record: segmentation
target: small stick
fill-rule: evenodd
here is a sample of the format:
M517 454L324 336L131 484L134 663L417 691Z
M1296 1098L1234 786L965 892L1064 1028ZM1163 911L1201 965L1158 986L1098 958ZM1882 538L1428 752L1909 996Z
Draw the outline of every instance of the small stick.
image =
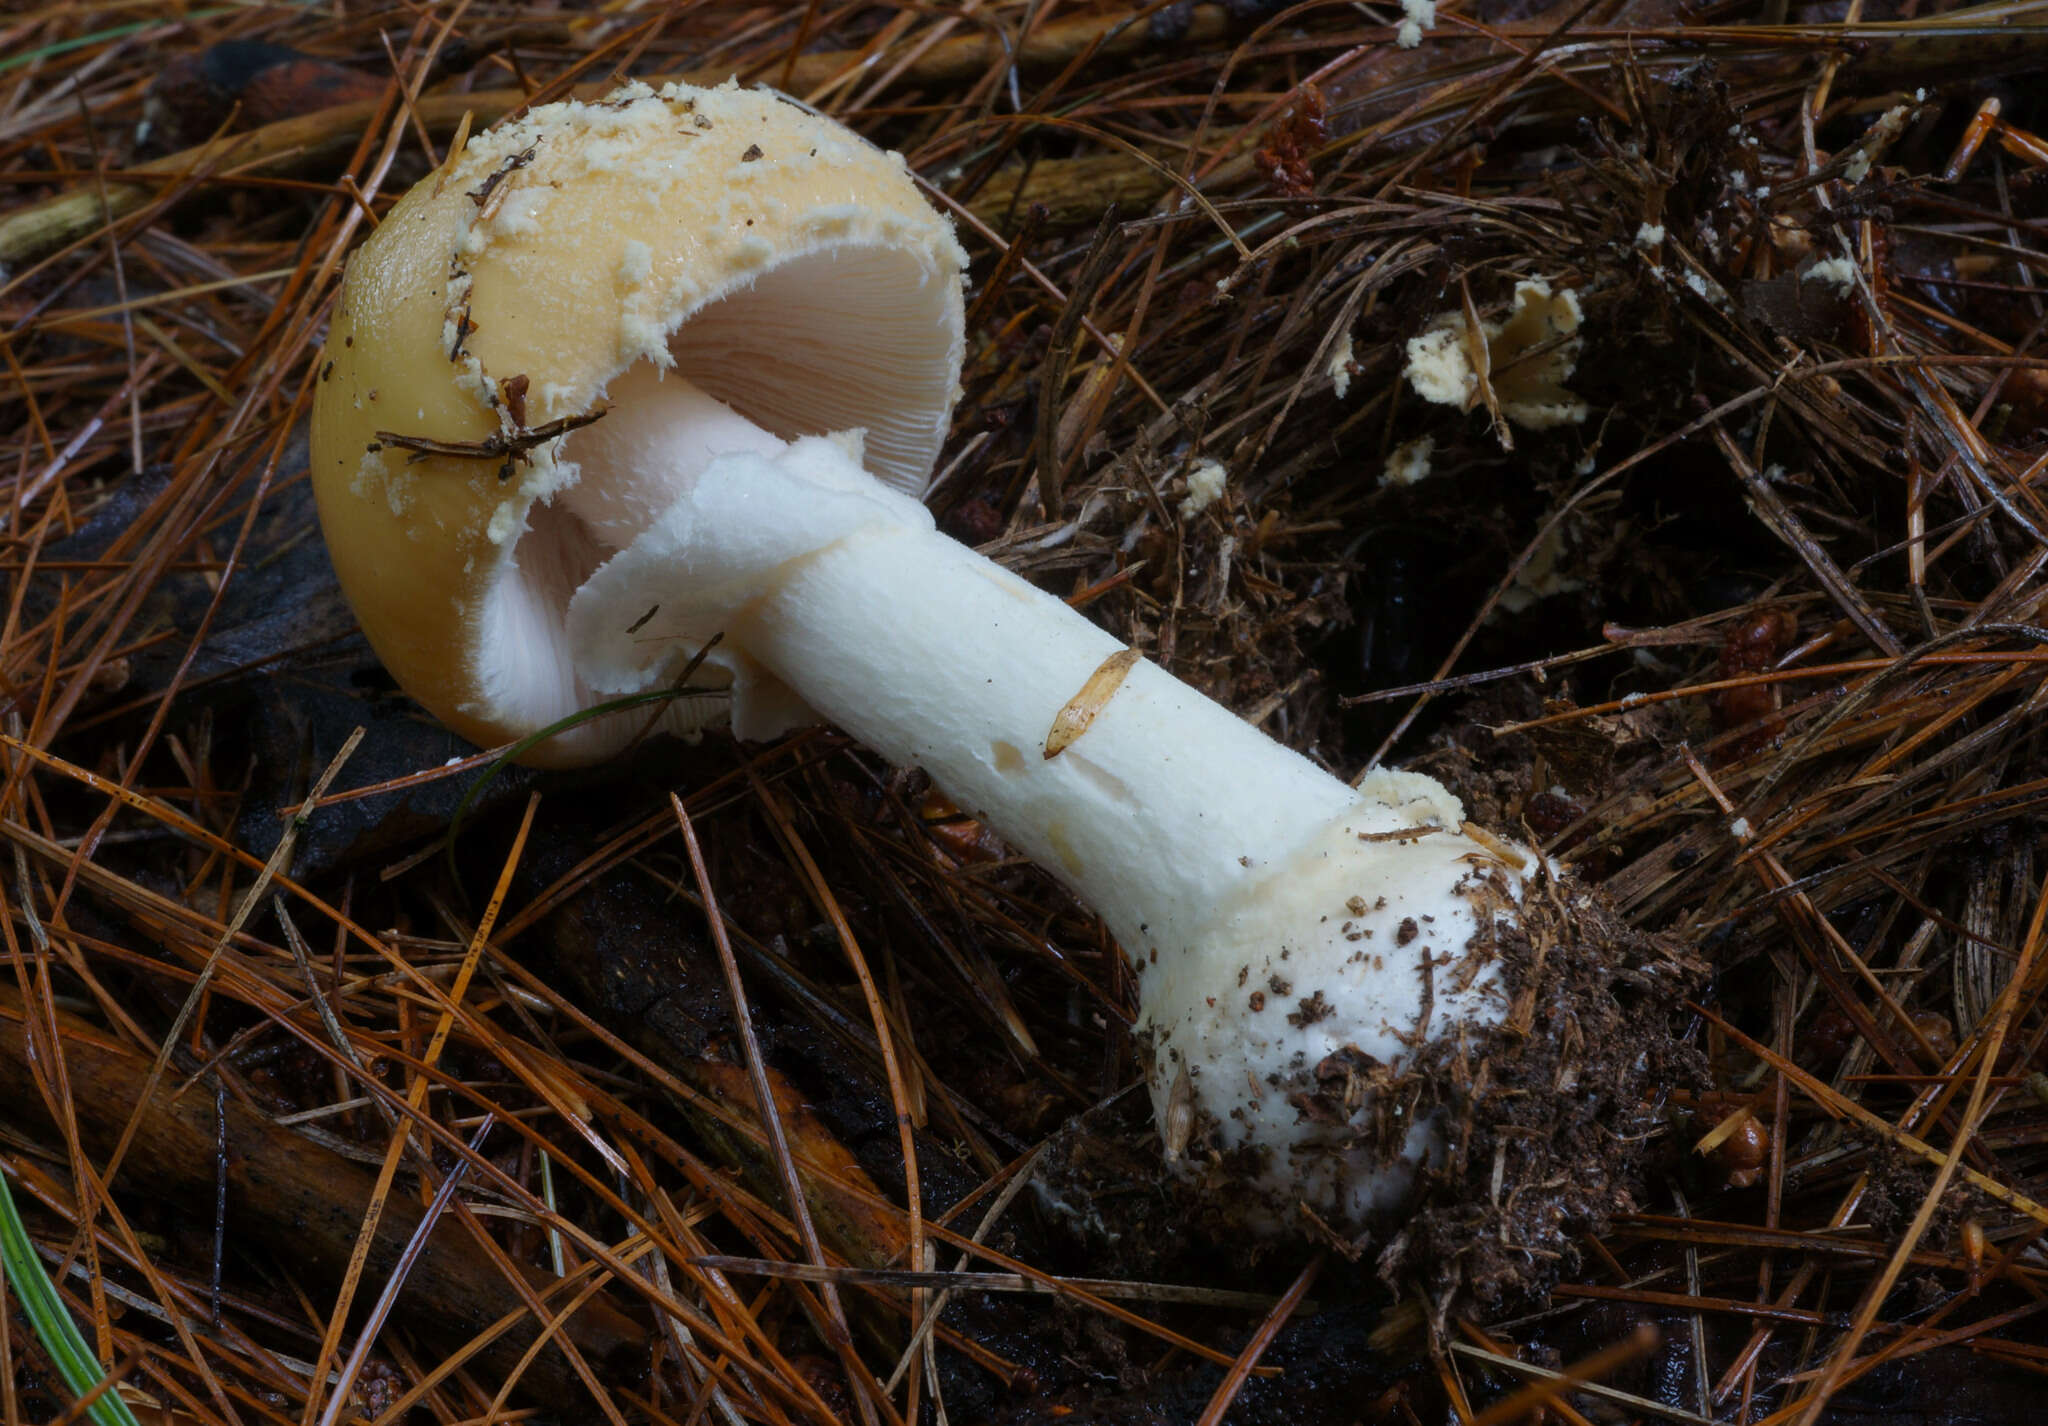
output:
M1226 1373L1200 1419L1197 1426L1220 1426L1226 1413L1260 1358L1303 1300L1327 1259L1327 1252L1318 1252L1305 1266L1285 1295L1274 1307Z
M685 845L730 997L733 1021L741 1046L759 1121L767 1137L781 1179L792 1222L812 1264L823 1268L827 1261L798 1173L753 1025L745 988L693 824L683 800L672 791L669 798ZM819 1285L830 1320L832 1344L846 1365L864 1422L876 1426L875 1406L861 1379L869 1376L853 1350L851 1334L836 1284L826 1280Z
M239 1160L229 1184L229 1212L237 1238L298 1264L311 1282L330 1284L338 1278L375 1179L367 1169L230 1096L225 1109L227 1136ZM398 1314L405 1329L447 1350L457 1349L479 1328L525 1308L515 1291L462 1235L442 1231L410 1274ZM150 1165L150 1192L199 1212L210 1208L214 1184L214 1105L158 1085L135 1114L134 1152ZM56 1011L53 1024L71 1082L81 1144L87 1152L103 1152L122 1131L150 1068L150 1059L64 1011ZM41 1122L47 1113L34 1074L26 1017L38 1014L12 986L0 986L0 1098L17 1107L19 1122ZM568 1323L564 1333L583 1355L602 1362L616 1353L645 1353L645 1331L606 1297L590 1302ZM368 1262L372 1273L388 1277L426 1209L416 1200L397 1194L387 1203ZM589 1401L559 1352L550 1351L529 1370L523 1383L531 1398L565 1412L588 1413ZM510 1327L477 1350L474 1360L488 1374L509 1370L538 1330L530 1321ZM557 1300L557 1280L533 1274L534 1291Z
M1491 1363L1539 1376L1539 1380L1499 1401L1472 1417L1467 1426L1500 1426L1533 1414L1536 1409L1655 1349L1661 1337L1654 1324L1642 1322L1630 1336L1587 1357L1561 1372L1553 1372L1516 1361L1512 1358L1453 1343L1452 1350L1479 1357ZM1699 1420L1687 1413L1680 1419Z

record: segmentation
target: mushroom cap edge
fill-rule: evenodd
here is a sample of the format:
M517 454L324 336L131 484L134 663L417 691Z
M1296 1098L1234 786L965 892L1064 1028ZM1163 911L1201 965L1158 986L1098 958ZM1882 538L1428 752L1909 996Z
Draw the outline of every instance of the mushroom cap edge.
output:
M331 558L368 638L399 684L454 730L487 747L534 731L533 701L515 706L486 685L483 613L515 574L522 535L576 468L558 457L560 437L507 453L554 423L599 409L607 384L638 361L680 362L695 380L742 409L832 387L839 399L812 422L786 408L746 413L786 436L866 426L870 470L898 488L921 489L946 431L962 353L961 250L948 224L920 195L902 159L767 91L630 84L602 102L550 104L479 136L401 199L351 259L318 372L313 413L312 479ZM537 747L527 761L572 765L604 757L619 740L589 725ZM834 313L822 301L848 308L802 364L786 325ZM571 671L542 668L563 685L548 695L566 713L579 702ZM747 381L743 358L785 362L784 379ZM892 360L909 373L908 389L884 392ZM851 366L862 380L819 382L818 374Z

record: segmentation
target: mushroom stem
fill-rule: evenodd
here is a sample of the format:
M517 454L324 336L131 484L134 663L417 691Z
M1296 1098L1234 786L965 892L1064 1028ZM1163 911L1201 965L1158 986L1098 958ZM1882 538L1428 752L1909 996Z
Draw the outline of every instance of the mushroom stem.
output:
M692 387L673 375L606 419L611 443L683 472L674 502L583 586L570 606L570 635L593 689L624 691L656 684L717 627L733 649L823 716L895 762L924 768L947 795L1040 863L1104 918L1140 974L1141 1028L1151 1033L1153 1100L1164 1125L1180 1100L1224 1146L1263 1148L1277 1222L1300 1196L1354 1220L1406 1188L1405 1166L1428 1148L1428 1129L1406 1125L1383 1156L1352 1151L1347 1123L1317 1124L1289 1096L1318 1093L1325 1061L1394 1065L1428 1034L1458 1023L1502 1018L1487 928L1520 894L1516 851L1466 837L1459 801L1426 776L1381 772L1356 790L1133 653L1063 602L938 532L924 507L867 476L846 442L810 437L773 452L760 443L706 460ZM570 442L584 479L645 489L649 472L606 465L580 435ZM766 729L740 693L734 721L743 732Z
M312 473L330 556L367 635L397 682L449 726L487 746L554 728L522 756L559 767L595 762L649 729L644 712L561 725L621 694L672 687L698 652L726 696L672 700L659 726L686 733L727 717L739 737L764 739L823 715L897 762L925 767L946 793L1068 885L1113 931L1137 974L1140 1048L1180 1210L1224 1243L1250 1230L1356 1234L1395 1203L1415 1210L1379 1259L1382 1273L1427 1274L1438 1319L1462 1282L1485 1294L1563 1253L1570 1233L1623 1203L1643 1091L1664 1060L1631 1035L1635 1006L1668 1009L1694 975L1690 960L1643 938L1532 854L1467 827L1458 800L1425 776L1378 772L1353 789L1194 693L1052 597L937 534L920 495L948 431L965 349L964 252L905 162L769 90L627 84L601 102L545 104L476 138L403 199L350 259L314 393ZM1423 1194L1406 1196L1425 1157L1443 1170Z
M773 593L745 607L730 635L829 719L896 763L924 768L949 797L1049 870L1106 919L1134 958L1194 935L1239 888L1267 876L1358 801L1344 784L1150 663L1060 601L926 524L858 534L795 565Z

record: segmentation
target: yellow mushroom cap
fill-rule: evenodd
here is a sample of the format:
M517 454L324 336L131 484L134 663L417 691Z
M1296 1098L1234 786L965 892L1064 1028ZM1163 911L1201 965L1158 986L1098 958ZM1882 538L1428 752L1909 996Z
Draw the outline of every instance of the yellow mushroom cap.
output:
M399 684L451 727L485 746L526 735L595 702L576 676L563 622L568 596L615 548L556 496L576 481L576 467L561 454L566 424L602 411L611 386L638 363L675 371L777 438L863 430L863 464L886 483L920 494L944 437L962 358L961 250L947 222L922 199L902 159L769 91L634 84L599 102L550 104L478 137L401 200L351 259L320 368L313 414L312 473L323 529L337 572L371 644ZM591 723L538 747L529 760L561 764L602 758L645 719ZM721 713L688 698L670 706L668 726L688 729Z

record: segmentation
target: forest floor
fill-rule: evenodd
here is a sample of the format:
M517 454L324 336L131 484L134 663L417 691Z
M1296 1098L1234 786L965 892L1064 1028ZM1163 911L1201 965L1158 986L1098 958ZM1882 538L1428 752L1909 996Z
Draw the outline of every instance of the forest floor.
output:
M0 1168L22 1218L3 1260L11 1288L41 1263L61 1304L10 1291L0 1352L4 1421L1237 1422L2022 1423L2048 1364L2048 738L2048 354L2048 3L1604 0L1114 6L1103 3L179 5L86 1L0 13L0 769ZM1217 1243L1174 1207L1133 1052L1134 981L1100 921L929 787L826 728L763 744L658 741L580 773L528 771L445 732L395 688L360 635L322 547L307 472L306 414L346 253L453 141L521 107L640 75L768 83L899 151L954 220L971 262L964 389L929 502L942 528L1074 603L1131 646L1346 778L1382 761L1442 777L1481 823L1540 844L1602 890L1615 916L1698 957L1706 976L1671 1027L1690 1067L1644 1102L1637 1182L1514 1290L1476 1284L1426 1311L1376 1239ZM1486 351L1485 374L1450 390L1413 359L1415 341ZM723 920L750 1003L735 1017L706 906ZM743 1067L756 1052L776 1091L764 1115ZM693 870L670 791L704 845Z

